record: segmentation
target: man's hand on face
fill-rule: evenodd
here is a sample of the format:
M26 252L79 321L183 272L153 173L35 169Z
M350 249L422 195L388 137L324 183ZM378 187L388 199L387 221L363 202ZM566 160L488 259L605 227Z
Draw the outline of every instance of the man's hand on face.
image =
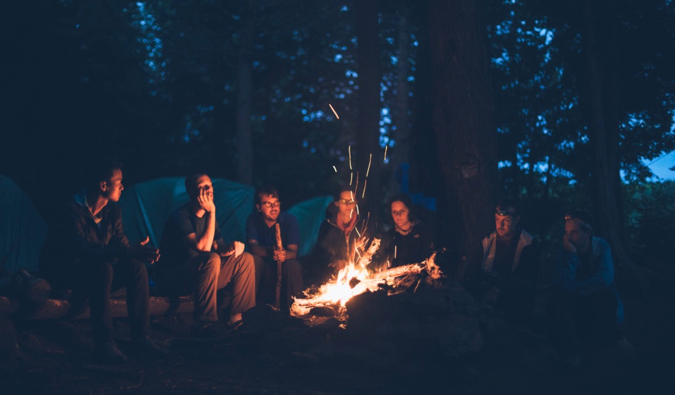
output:
M215 213L215 205L213 201L213 194L211 190L201 189L199 191L199 195L197 196L197 200L201 208L210 213Z
M129 246L129 252L132 258L132 259L152 264L156 262L160 258L159 249L147 245L149 241L149 236L145 240L137 244Z
M576 247L570 242L567 234L565 234L563 238L563 245L565 250L572 253L576 253L577 251Z
M274 250L274 260L278 262L283 263L285 260L286 259L285 255L285 250L281 249L282 250Z

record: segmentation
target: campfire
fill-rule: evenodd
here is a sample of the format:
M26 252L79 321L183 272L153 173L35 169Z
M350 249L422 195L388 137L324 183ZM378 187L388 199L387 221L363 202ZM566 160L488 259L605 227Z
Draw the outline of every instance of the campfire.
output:
M322 307L328 307L334 309L339 316L344 316L346 303L353 297L368 291L374 292L386 287L390 295L402 292L414 285L419 286L425 272L431 280L438 280L444 275L435 263L436 252L425 261L375 272L369 271L368 266L380 245L380 239L373 239L366 251L360 252L363 247L357 247L356 252L359 257L355 263L352 259L344 268L339 270L338 274L329 281L318 288L311 288L305 291L306 298L296 299L291 307L291 314L295 316L306 316L313 308Z

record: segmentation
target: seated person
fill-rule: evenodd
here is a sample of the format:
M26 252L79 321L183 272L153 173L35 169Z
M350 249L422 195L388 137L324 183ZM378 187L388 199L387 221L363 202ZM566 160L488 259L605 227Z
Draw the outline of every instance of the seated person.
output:
M590 214L584 211L576 210L565 216L565 234L563 240L563 248L554 268L554 278L555 288L552 300L552 312L556 345L565 362L577 367L581 362L582 340L588 340L588 344L603 345L617 341L622 345L627 342L619 333L616 326L617 316L621 303L613 283L614 277L614 268L610 246L604 239L592 235L593 220Z
M237 241L226 244L222 238L220 229L216 219L216 209L211 179L205 174L196 174L185 179L185 186L191 201L172 212L167 220L161 240L162 257L156 266L156 279L159 291L168 294L195 293L194 321L191 334L198 337L208 337L216 334L209 325L218 320L217 292L229 284L234 285L229 319L227 323L229 329L236 329L242 322L242 313L255 306L255 268L252 255L244 252L244 244Z
M414 207L411 198L404 194L400 194L393 197L390 201L389 207L394 226L382 235L382 242L375 260L380 269L385 269L423 261L430 257L435 251L435 235L433 230L417 219L413 211Z
M266 186L256 191L256 209L248 218L246 228L249 249L254 258L256 273L256 287L258 298L267 301L274 300L277 280L277 263L281 262L282 266L281 308L285 310L293 303L292 296L298 296L303 290L302 268L297 259L300 237L298 221L293 215L287 212L281 212L278 192L273 186ZM279 224L283 249L277 249L277 244L275 226Z
M119 349L112 338L111 291L126 287L127 307L132 339L136 348L159 354L167 354L166 350L159 347L148 337L149 325L149 284L145 263L152 263L159 258L159 250L146 244L149 239L131 246L123 230L121 210L117 203L124 188L122 182L122 165L112 160L103 160L90 166L88 182L84 190L75 195L56 215L42 250L39 262L41 273L54 287L71 289L75 299L89 301L96 357L108 362L127 362L127 357Z
M359 211L357 208L358 202L351 187L342 187L334 197L334 201L326 209L326 220L321 224L316 244L311 255L311 263L314 270L313 279L321 283L325 282L329 277L348 263L354 261L356 248L360 246L370 233L368 229L368 221L360 219Z
M520 324L527 324L532 317L535 301L535 282L538 275L539 265L539 248L532 235L519 227L520 217L515 202L504 201L497 205L495 213L495 219L496 231L483 239L481 244L474 253L470 267L472 273L467 280L467 288L487 303L504 312L508 322Z

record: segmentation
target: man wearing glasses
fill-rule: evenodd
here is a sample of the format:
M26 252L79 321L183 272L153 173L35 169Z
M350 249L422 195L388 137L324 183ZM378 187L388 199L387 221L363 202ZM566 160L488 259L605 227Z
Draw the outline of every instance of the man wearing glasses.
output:
M565 216L565 234L563 240L563 250L554 266L554 280L556 287L552 302L557 348L565 363L576 367L580 365L582 342L595 346L610 345L615 341L625 351L632 352L632 345L617 331L616 323L622 318L622 305L613 283L614 277L614 268L610 246L605 240L592 234L593 219L586 211L576 210Z
M504 201L496 206L495 215L495 232L483 239L478 251L473 254L475 258L472 268L481 268L471 278L470 283L475 293L487 303L504 312L506 320L516 324L528 324L533 314L535 299L535 282L538 274L539 264L539 257L538 246L532 235L519 227L520 217L515 202Z
M190 198L190 202L172 212L167 220L160 244L162 253L162 257L156 266L156 279L160 292L172 295L194 293L194 321L191 334L196 337L213 337L220 334L212 324L218 320L218 290L232 283L232 299L227 327L229 331L234 330L242 324L242 313L255 306L255 269L252 256L244 251L244 244L238 241L225 244L216 217L212 180L205 174L196 174L185 179L186 190Z
M297 259L300 237L298 221L293 215L287 212L282 212L277 189L271 186L264 186L256 191L255 199L256 203L255 210L248 218L246 228L249 249L254 258L256 273L256 288L258 300L262 302L271 302L274 298L278 263L281 263L282 278L280 308L286 312L293 301L293 296L298 296L303 290L303 284L302 267ZM278 249L275 229L278 223L283 248Z

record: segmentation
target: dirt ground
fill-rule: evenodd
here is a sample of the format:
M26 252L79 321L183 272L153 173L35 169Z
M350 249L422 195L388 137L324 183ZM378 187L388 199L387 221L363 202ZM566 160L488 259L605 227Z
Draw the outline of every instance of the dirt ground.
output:
M627 320L622 329L637 351L635 357L626 356L616 348L602 350L584 356L582 367L576 370L563 367L544 336L525 328L514 328L515 336L487 336L481 351L454 358L445 356L433 342L418 340L403 344L394 344L371 337L353 336L334 319L322 319L322 323L309 326L300 320L276 314L264 309L248 319L249 323L239 331L213 340L192 340L186 336L191 321L189 316L160 317L152 321L152 336L170 349L170 356L161 359L135 354L129 349L128 328L123 319L115 320L115 336L120 348L131 357L127 364L109 365L96 363L90 356L92 343L87 321L15 321L20 350L16 357L0 363L0 394L56 393L93 394L129 393L193 393L344 394L378 393L389 394L425 393L486 394L505 393L671 393L674 362L675 292L624 299Z

